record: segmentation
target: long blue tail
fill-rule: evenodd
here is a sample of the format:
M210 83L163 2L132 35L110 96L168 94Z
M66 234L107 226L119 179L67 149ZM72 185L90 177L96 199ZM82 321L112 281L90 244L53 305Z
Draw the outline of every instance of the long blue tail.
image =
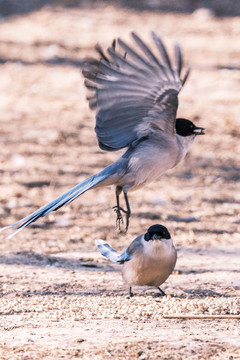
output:
M79 196L102 181L107 178L114 173L114 164L112 164L107 167L103 169L100 173L92 176L81 183L77 185L51 202L43 206L29 215L18 221L17 222L3 228L0 231L10 228L18 227L14 233L9 236L11 239L14 235L25 227L36 221L37 219L46 215L53 211L58 209L64 205L66 205L70 203Z

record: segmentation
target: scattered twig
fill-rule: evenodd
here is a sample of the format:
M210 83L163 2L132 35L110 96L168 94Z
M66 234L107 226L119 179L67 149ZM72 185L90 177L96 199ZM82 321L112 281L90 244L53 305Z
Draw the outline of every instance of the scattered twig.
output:
M163 315L163 318L170 319L240 319L240 315L212 315L208 314L196 315L185 314L187 315Z

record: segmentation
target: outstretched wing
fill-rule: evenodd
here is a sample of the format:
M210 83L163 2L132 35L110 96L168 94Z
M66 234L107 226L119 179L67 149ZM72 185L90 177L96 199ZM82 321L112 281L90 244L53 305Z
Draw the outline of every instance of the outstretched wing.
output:
M97 109L96 121L96 125L95 129L100 147L104 150L113 151L129 146L132 142L144 136L146 136L157 128L171 133L175 133L175 126L176 114L178 103L178 93L185 82L189 73L189 69L181 80L182 58L181 51L178 45L175 46L175 66L172 65L164 45L155 32L152 32L153 39L159 54L155 55L142 39L133 32L132 34L135 44L135 48L128 45L119 38L117 42L123 52L117 51L114 44L108 50L109 59L103 52L99 45L97 49L101 56L101 60L90 63L91 61L85 63L83 74L86 77L85 84L91 93L88 98L90 108Z

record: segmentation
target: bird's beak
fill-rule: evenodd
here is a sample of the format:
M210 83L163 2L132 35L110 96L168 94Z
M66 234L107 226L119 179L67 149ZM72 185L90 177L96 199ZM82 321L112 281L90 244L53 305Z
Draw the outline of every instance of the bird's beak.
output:
M161 236L157 235L158 234L153 234L152 239L153 240L159 239L157 240L161 239Z
M205 131L204 133L205 129L201 127L195 127L194 131L193 131L195 135L204 135L205 133Z

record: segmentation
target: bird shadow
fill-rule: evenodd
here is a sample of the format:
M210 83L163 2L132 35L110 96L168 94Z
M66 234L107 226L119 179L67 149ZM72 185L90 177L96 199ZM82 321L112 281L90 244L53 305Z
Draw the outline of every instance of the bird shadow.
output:
M44 267L61 268L73 271L73 270L82 271L95 271L104 270L104 272L116 272L121 271L110 265L106 266L103 264L99 263L88 257L87 260L80 256L78 259L67 258L63 257L50 255L46 254L42 254L32 251L19 251L8 256L0 255L0 264L11 265L15 265L34 266L44 268Z
M219 292L214 291L210 289L183 289L182 291L187 294L191 295L194 297L201 297L199 298L208 297L222 297L226 298L233 297L233 295Z

